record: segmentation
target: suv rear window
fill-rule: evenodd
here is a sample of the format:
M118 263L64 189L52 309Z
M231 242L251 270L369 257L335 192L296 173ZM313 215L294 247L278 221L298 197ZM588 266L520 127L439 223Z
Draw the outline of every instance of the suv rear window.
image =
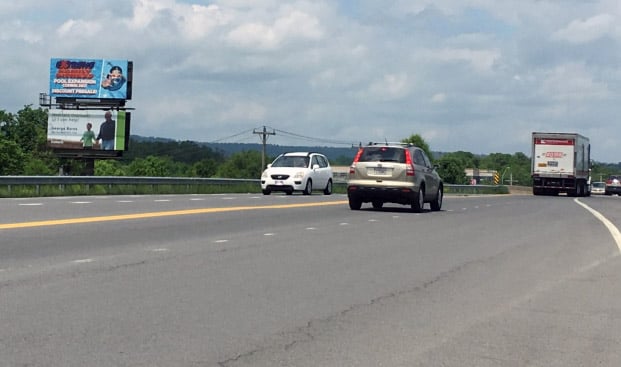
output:
M406 163L404 149L399 148L387 147L365 147L362 154L359 158L359 162L371 162L375 161L386 162Z

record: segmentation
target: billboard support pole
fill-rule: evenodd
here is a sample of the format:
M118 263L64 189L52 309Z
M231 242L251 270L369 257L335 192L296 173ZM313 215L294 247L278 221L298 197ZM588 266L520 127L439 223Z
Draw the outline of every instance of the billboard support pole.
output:
M95 159L93 158L86 158L84 159L85 163L85 175L88 176L94 176L95 166Z

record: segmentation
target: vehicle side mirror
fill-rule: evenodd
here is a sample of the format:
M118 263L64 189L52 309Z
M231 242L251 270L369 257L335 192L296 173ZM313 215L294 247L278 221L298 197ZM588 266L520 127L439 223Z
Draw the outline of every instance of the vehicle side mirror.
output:
M321 167L317 164L314 164L312 168L313 170L318 169Z
M269 168L267 169L271 168L272 164L270 163L269 165L268 163L266 167Z

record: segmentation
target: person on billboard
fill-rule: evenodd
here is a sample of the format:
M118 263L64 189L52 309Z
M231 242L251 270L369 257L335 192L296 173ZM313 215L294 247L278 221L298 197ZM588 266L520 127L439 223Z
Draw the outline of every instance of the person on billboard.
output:
M124 94L123 91L118 91L125 85L126 79L123 74L122 67L114 65L116 66L112 66L106 78L101 81L101 87L105 90L103 97L110 98L124 98Z
M80 140L83 142L83 148L86 149L92 149L93 147L93 143L96 142L96 138L94 132L90 129L92 129L92 123L88 122L86 126L86 130L83 134Z
M96 138L97 142L101 140L101 150L114 150L115 131L116 123L112 118L112 114L110 111L106 111L105 116L105 120L100 126L99 134Z

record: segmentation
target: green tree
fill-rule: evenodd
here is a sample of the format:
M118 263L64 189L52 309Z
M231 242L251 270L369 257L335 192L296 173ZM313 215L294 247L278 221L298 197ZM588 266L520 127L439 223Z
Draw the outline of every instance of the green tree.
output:
M516 184L523 186L532 186L531 167L531 159L522 152L516 152L512 157L508 174L512 181L511 183ZM507 177L504 178L506 184Z
M481 168L493 170L500 172L506 167L510 166L512 162L512 156L508 154L502 153L491 153L481 159Z
M512 155L501 153L493 153L486 156L481 159L481 168L495 170L500 174L504 184L518 184L524 186L530 186L532 183L532 179L530 175L531 163L531 159L521 152L519 152Z
M261 164L262 154L257 151L242 151L234 154L219 167L216 174L217 177L236 178L256 178L260 177L262 170Z
M120 161L114 160L95 160L95 176L126 176L127 167L123 165Z
M13 115L3 110L0 110L0 136L4 136L4 137L8 136L8 128L13 120Z
M130 176L160 177L171 177L172 167L175 163L168 157L149 156L145 158L137 158L130 163L128 167L128 172Z
M49 152L46 147L47 137L47 111L40 108L34 109L30 106L26 106L16 114L6 113L4 110L0 111L0 135L3 139L4 151L12 151L20 158L20 163L16 164L12 162L7 161L1 164L6 167L12 167L8 170L17 175L23 174L32 175L44 175L55 174L58 168L58 159ZM15 143L19 148L20 152L15 152L15 150L8 141Z
M448 156L452 158L458 159L465 168L479 168L480 164L480 158L472 153L463 151L457 151L455 152L447 153L443 155L443 157Z
M145 158L149 156L167 156L176 162L182 162L190 165L206 158L211 158L218 162L224 162L224 154L215 151L209 147L195 142L187 141L177 142L179 141L164 141L152 139L138 139L133 136L130 140L130 149L124 153L124 157L130 161L136 158Z
M441 157L437 162L439 167L438 172L443 181L450 184L467 184L468 182L465 170L467 168L467 164L465 160L461 159L457 156L448 154Z
M0 175L19 175L23 173L25 159L26 155L21 148L16 142L11 140L0 134Z
M215 159L211 158L205 158L193 164L191 168L191 172L190 176L195 177L212 177L216 174L218 167L218 163Z
M27 175L57 175L59 167L57 159L53 157L49 157L45 159L29 156L24 165L22 174Z
M47 136L47 111L40 108L32 110L31 106L25 106L22 110L18 111L17 115L12 115L4 116L5 122L5 131L8 138L19 144L23 151L29 153L45 151Z
M427 142L418 134L414 134L409 137L402 140L400 141L403 143L409 143L414 145L422 149L432 162L435 160L430 148Z

